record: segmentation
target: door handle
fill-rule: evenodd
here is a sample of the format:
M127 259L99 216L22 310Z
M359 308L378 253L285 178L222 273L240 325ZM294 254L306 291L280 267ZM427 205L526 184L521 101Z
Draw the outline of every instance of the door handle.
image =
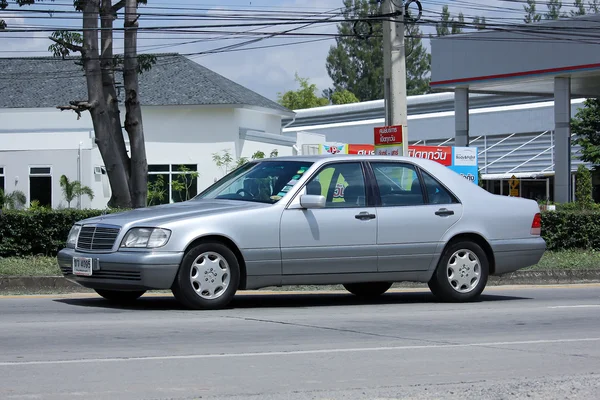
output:
M369 220L377 218L375 214L371 214L367 212L362 212L356 215L355 214L355 218L361 220Z
M454 215L454 211L443 208L435 212L436 215L441 216L447 216Z

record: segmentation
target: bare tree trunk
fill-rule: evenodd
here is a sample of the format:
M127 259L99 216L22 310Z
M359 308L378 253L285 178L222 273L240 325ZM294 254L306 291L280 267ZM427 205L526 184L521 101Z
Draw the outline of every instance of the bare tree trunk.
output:
M113 24L116 13L113 9L111 0L102 0L100 16L102 29L101 34L101 64L102 72L103 90L110 120L114 134L114 140L116 145L116 149L123 163L128 179L130 174L130 160L127 151L121 126L120 113L117 94L115 88L114 60L113 45Z
M147 203L147 192L148 170L143 129L141 107L139 98L137 44L137 29L138 25L137 0L126 0L125 7L125 22L124 45L125 49L124 62L125 103L126 109L125 127L129 137L131 153L131 165L130 186L133 208L145 207Z
M108 206L126 208L131 207L131 199L126 172L113 138L113 126L109 117L106 100L104 95L98 44L98 23L100 8L100 0L85 0L83 10L83 49L82 53L89 97L88 102L81 102L72 105L84 109L88 109L91 113L96 140L98 146L105 164L110 183L113 196Z

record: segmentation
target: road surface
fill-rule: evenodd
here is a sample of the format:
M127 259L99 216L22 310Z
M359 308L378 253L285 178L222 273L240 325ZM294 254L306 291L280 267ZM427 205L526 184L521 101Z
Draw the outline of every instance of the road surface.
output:
M571 399L595 399L600 391L600 285L552 287L489 287L480 302L468 304L441 304L424 289L393 291L374 301L362 302L348 294L238 294L231 309L218 311L189 311L181 309L170 295L146 295L133 307L116 308L94 295L0 297L0 399L7 399L368 399Z

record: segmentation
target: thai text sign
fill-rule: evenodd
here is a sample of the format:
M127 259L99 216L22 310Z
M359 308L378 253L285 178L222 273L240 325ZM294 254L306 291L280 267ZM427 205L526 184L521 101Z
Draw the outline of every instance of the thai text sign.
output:
M387 126L374 128L374 149L376 155L381 155L398 156L403 154L403 129L401 125L397 126Z

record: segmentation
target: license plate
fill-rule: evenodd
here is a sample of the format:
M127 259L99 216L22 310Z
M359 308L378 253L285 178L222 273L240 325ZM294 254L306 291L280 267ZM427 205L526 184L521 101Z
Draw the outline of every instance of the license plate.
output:
M93 275L92 274L92 258L88 258L74 257L73 260L73 275L89 276Z

